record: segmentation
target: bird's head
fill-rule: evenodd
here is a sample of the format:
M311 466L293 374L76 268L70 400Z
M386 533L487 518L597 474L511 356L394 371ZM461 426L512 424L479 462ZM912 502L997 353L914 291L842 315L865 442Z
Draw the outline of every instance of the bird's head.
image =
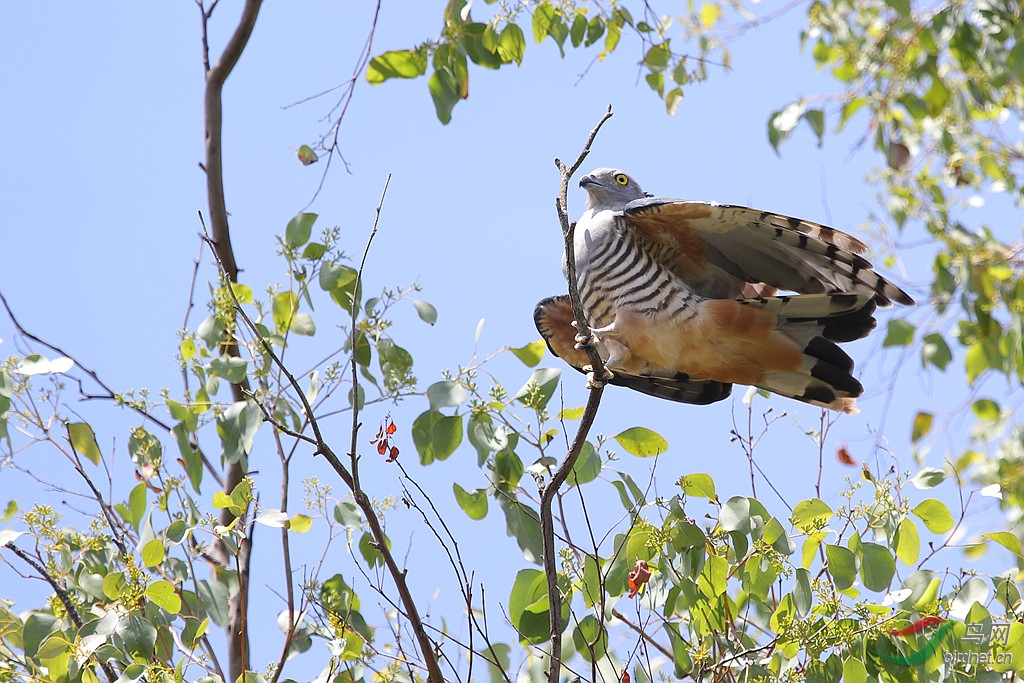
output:
M600 210L607 209L622 210L628 202L648 196L633 178L621 170L608 168L599 168L580 179L580 186L587 191L587 209Z

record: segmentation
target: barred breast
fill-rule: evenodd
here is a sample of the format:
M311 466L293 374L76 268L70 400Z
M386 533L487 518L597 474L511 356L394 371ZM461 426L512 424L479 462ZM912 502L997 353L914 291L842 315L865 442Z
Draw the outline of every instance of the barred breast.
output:
M586 224L581 221L582 235L578 233L576 243L578 248L576 256L578 285L583 305L595 327L605 326L613 321L616 309L623 309L661 319L672 318L682 322L696 314L696 307L700 300L659 260L652 246L636 236L624 218L604 212L605 216L598 215L599 219Z

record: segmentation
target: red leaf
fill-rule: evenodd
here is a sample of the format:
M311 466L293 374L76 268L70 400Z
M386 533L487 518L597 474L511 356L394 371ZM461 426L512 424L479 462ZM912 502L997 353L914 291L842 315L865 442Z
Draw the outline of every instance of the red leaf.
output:
M651 576L651 572L648 563L644 560L637 560L633 571L628 574L629 597L631 598L636 596L642 586L647 583Z

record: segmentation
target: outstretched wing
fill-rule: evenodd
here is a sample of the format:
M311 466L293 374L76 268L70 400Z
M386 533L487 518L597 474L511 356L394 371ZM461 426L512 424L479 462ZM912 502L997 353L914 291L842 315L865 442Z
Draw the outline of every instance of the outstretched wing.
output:
M693 379L681 372L669 377L629 374L616 371L611 384L627 387L652 396L689 404L704 405L719 401L730 395L732 384L714 381ZM536 326L552 352L580 372L584 372L583 367L589 364L586 353L575 348L574 317L568 296L562 295L545 299L537 304L534 314Z
M910 296L874 271L871 263L858 254L866 251L866 245L850 235L816 223L744 207L705 202L653 197L631 201L623 211L635 228L638 236L652 244L662 262L700 295L709 298L728 298L772 295L776 289L806 294L841 292L870 292L878 306L889 306L894 301L907 305L915 304Z

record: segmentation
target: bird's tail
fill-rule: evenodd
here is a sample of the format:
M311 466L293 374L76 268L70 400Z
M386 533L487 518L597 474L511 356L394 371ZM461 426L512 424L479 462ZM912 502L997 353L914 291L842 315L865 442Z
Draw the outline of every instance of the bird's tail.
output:
M779 321L777 329L799 345L804 353L803 363L796 370L785 372L769 372L759 387L806 403L852 414L859 412L855 406L856 398L863 393L863 386L852 374L854 362L836 343L864 338L877 325L873 315L876 305L870 293L831 293L794 296L762 297L741 301L746 305L754 306L775 313Z

